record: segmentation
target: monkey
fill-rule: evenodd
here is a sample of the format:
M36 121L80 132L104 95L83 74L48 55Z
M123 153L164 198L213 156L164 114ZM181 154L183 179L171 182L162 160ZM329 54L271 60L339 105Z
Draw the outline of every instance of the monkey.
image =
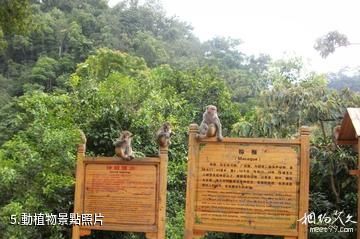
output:
M341 127L342 126L338 125L334 127L333 132L333 141L336 142L338 138L340 133Z
M332 139L333 139L332 149L335 150L336 146L338 143L337 141L340 135L341 127L342 126L338 125L333 128L333 135ZM358 152L358 149L357 144L353 144L352 147L352 149L355 151L353 152Z
M133 135L131 132L127 131L122 131L119 135L119 137L114 143L115 148L115 152L116 156L117 156L125 160L131 161L130 160L134 159L133 153L131 145L131 142Z
M158 129L156 136L157 136L157 140L158 144L162 147L166 147L170 145L171 144L170 137L175 134L172 132L170 123L166 122Z
M213 105L209 105L205 107L207 108L203 114L203 119L200 125L199 130L199 134L197 134L197 138L200 139L207 137L213 137L216 135L218 141L222 141L223 140L222 131L222 126L220 122L220 120L217 113L217 107Z
M79 141L83 144L86 144L87 141L85 133L83 131L79 129L79 132L81 141Z

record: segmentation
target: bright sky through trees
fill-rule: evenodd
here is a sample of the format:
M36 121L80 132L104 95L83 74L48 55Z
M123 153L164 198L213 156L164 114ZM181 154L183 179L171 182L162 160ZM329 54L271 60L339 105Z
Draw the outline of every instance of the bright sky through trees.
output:
M319 72L336 71L347 66L353 67L360 65L360 46L351 46L347 48L340 48L326 59L322 59L313 47L316 39L329 31L336 30L348 36L350 42L360 42L360 16L358 12L360 8L360 1L355 0L241 0L160 0L168 16L176 15L182 20L190 23L194 28L195 34L203 41L216 36L228 36L241 39L243 43L241 50L249 54L268 53L274 58L282 58L285 54L302 56L309 63L308 68ZM112 6L120 0L110 0L108 5Z

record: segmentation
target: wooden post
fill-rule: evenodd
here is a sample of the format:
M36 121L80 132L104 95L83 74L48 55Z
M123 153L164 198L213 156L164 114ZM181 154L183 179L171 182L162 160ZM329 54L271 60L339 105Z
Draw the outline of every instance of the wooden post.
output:
M197 178L197 174L196 170L197 166L197 161L196 163L199 147L196 137L196 135L198 132L198 124L191 124L189 130L189 136L188 159L187 183L186 197L185 224L185 232L184 239L194 239L194 230L193 226L195 222L195 197L196 191L195 193Z
M310 157L309 153L310 147L310 131L309 127L303 126L300 130L301 151L300 154L300 183L299 214L299 218L303 217L305 213L308 213L309 201L309 183ZM308 229L307 225L302 224L299 220L298 225L299 230L298 239L308 239Z
M159 153L160 161L160 177L159 190L160 192L159 199L158 230L158 232L157 239L165 239L166 225L166 215L167 185L167 178L168 156L168 146L164 147L160 147L160 155Z
M358 193L358 197L357 214L357 239L360 239L360 176L358 176L357 181ZM358 139L358 170L360 169L360 136Z
M75 213L81 214L83 211L81 199L84 196L81 194L85 193L82 191L84 182L84 166L83 161L85 157L86 145L86 140L85 136L81 131L82 138L82 142L78 145L77 152L76 173L75 191L74 202L74 213ZM80 239L81 233L80 226L76 225L73 226L72 235L72 239Z

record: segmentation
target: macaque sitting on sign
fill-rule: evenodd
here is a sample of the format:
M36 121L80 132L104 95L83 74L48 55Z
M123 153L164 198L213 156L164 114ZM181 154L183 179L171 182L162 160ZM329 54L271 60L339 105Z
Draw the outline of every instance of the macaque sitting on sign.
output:
M168 147L171 143L170 138L173 134L170 123L166 122L160 127L160 128L157 132L157 141L161 148L162 147Z
M119 136L119 137L114 143L115 148L115 152L116 156L121 158L122 159L130 161L130 160L134 159L133 153L131 145L131 141L133 136L131 132L127 131L122 131Z
M341 130L341 127L342 126L338 125L334 127L333 132L333 140L335 143L338 138Z
M206 108L205 112L203 114L203 119L200 125L199 130L199 134L197 134L197 138L201 138L200 139L208 137L212 137L216 136L218 141L222 141L223 140L222 131L222 126L219 119L217 112L217 107L213 105L208 105Z

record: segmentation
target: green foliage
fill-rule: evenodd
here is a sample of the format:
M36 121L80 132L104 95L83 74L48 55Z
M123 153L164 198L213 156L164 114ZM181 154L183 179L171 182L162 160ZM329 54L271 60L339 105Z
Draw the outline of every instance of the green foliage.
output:
M56 78L56 67L57 61L54 59L47 57L40 57L33 68L31 72L31 76L30 76L33 82L42 86L47 90L51 90L53 86L54 82Z
M62 229L55 230L55 228L45 227L40 231L34 228L8 226L9 214L18 214L20 209L24 213L49 213L57 211L69 212L69 202L74 198L72 197L74 182L73 176L75 145L79 140L78 132L74 126L71 114L71 102L69 97L65 95L48 95L44 93L35 92L25 95L17 100L15 104L18 108L18 124L26 124L26 126L3 145L0 150L0 170L7 173L2 173L0 177L0 192L2 196L0 200L1 207L0 212L2 222L7 221L0 238L14 238L18 236L24 238L31 238L43 236L48 237L54 233L61 233Z
M4 38L4 34L1 28L0 30L0 55L2 54L7 45L7 43L5 39Z
M329 79L329 87L335 89L339 90L346 89L350 89L353 91L360 92L360 76L358 68L355 72L347 72L347 69L343 69L336 73L331 73L327 75L328 81Z
M360 99L358 95L346 90L340 92L328 89L326 79L321 75L317 75L313 73L305 75L300 72L301 66L296 67L283 63L276 63L275 69L271 69L270 75L272 83L268 90L264 90L260 95L256 106L253 111L248 112L234 127L233 133L237 135L249 136L286 137L294 136L302 125L313 125L322 128L323 139L329 136L333 133L326 133L326 122L336 120L343 115L346 107L356 106L360 104ZM293 65L293 61L290 61L290 65Z
M30 10L30 4L29 0L0 0L0 31L6 34L19 33L28 31L27 26L29 25L31 17Z
M286 137L291 138L298 135L299 127L303 125L311 125L312 133L311 145L310 209L318 215L326 213L330 215L336 210L343 211L347 214L356 216L356 183L354 178L349 177L349 169L356 168L356 158L351 149L341 148L332 142L332 129L344 113L346 107L359 107L360 103L359 95L348 90L336 91L329 89L324 76L313 74L302 74L301 62L291 60L290 65L286 62L278 62L269 74L272 83L268 90L264 90L260 95L254 110L246 112L233 127L232 134L240 136L254 136L282 138ZM325 233L323 234L310 234L310 238L355 238L355 233Z
M143 59L120 52L107 49L100 49L79 66L66 84L70 87L70 93L43 93L39 91L30 92L14 100L10 106L1 110L7 119L1 127L10 129L13 135L4 139L4 143L0 149L0 169L8 172L1 176L0 190L3 194L0 204L2 209L13 202L20 202L23 210L29 212L42 212L71 211L74 167L75 160L74 155L75 146L78 139L77 128L84 129L88 139L88 153L98 155L113 155L112 141L117 135L119 130L127 129L134 133L134 150L139 154L155 155L157 151L154 134L164 120L171 122L176 133L172 141L170 153L168 192L168 215L169 219L168 232L180 238L182 234L185 199L185 178L187 149L186 145L188 125L192 122L200 122L204 105L212 103L219 107L224 129L230 131L231 126L239 116L237 105L231 102L231 95L223 80L218 78L215 71L208 68L201 68L196 70L180 71L165 65L152 69L148 68ZM32 72L35 79L48 79L53 76L51 66L55 66L55 60L48 58L41 58ZM55 233L48 228L26 233L32 237L38 234L67 237L69 230L63 227ZM93 236L110 238L111 234L99 232ZM10 235L13 229L6 227L4 235ZM127 238L133 237L129 234L123 235Z
M240 44L240 40L236 39L217 37L204 43L203 47L204 49L205 59L207 63L219 66L222 69L231 69L240 67L244 57L237 49Z
M144 33L140 32L135 37L133 48L134 46L135 54L141 56L146 60L144 61L148 62L151 67L161 64L163 64L167 62L169 57L163 45L163 43L152 36L148 33Z

